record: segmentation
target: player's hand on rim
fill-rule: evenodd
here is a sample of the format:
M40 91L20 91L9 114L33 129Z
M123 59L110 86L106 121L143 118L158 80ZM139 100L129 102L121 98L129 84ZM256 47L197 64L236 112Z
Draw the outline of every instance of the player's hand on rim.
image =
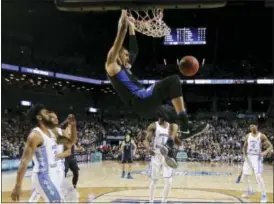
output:
M128 22L130 30L131 29L135 29L135 19L132 17L127 17Z

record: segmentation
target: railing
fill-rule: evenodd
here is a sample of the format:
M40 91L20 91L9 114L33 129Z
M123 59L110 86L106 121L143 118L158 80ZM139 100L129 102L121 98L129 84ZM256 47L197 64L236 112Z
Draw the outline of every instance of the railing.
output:
M36 75L49 77L53 77L58 79L62 79L66 80L92 84L99 85L110 84L110 81L106 80L102 80L89 78L85 77L77 76L61 73L57 73L45 70L42 70L25 67L20 67L15 65L11 65L2 63L2 69L12 71L22 72L23 73ZM220 84L224 85L237 84L251 84L266 85L270 85L274 84L274 79L269 78L271 79L199 79L181 80L182 85L183 84L196 85L216 85ZM149 79L145 79L147 80L140 80L138 81L143 84L150 85L160 80Z
M80 163L85 162L83 163L92 162L98 162L102 161L102 154L99 152L90 152L86 153L78 153L75 155L76 161ZM17 170L20 164L20 159L11 159L7 157L2 157L2 165L1 170L4 171ZM28 165L28 168L32 168L33 167L33 163L31 161Z

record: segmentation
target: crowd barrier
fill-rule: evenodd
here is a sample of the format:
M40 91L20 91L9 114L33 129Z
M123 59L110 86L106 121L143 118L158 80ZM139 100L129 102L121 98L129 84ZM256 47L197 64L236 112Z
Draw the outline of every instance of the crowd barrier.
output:
M93 153L84 153L76 154L75 157L78 163L86 162L98 162L102 161L102 155L100 152L97 152ZM15 159L3 158L2 156L2 163L1 170L4 171L17 170L20 164L20 159ZM31 161L28 165L28 168L32 168L33 166L32 162Z
M5 159L3 160L2 158L2 163L1 170L4 171L14 170L18 169L18 168L20 164L20 160L18 159ZM28 168L31 168L33 166L31 161L28 165Z

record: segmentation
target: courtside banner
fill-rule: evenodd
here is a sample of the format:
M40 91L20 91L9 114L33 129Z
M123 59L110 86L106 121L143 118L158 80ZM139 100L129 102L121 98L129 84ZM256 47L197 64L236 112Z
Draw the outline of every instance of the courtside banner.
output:
M184 151L180 151L177 153L177 157L176 157L178 162L186 161L188 157L186 152Z
M90 154L88 153L81 153L79 154L75 154L75 159L76 157L77 162L89 162L90 160Z
M1 165L2 163L1 169L2 171L17 170L19 166L20 162L20 160L18 159L4 159L3 161L2 159ZM32 167L32 163L31 161L28 165L28 168L31 168Z

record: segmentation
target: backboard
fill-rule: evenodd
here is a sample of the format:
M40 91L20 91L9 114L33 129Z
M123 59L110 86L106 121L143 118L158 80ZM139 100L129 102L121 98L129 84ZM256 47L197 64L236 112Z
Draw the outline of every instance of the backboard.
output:
M174 9L196 9L215 8L222 7L226 5L226 0L55 0L56 5L59 10L66 11L73 11L77 12L82 11L98 11L111 10L132 9L151 9L155 8Z

